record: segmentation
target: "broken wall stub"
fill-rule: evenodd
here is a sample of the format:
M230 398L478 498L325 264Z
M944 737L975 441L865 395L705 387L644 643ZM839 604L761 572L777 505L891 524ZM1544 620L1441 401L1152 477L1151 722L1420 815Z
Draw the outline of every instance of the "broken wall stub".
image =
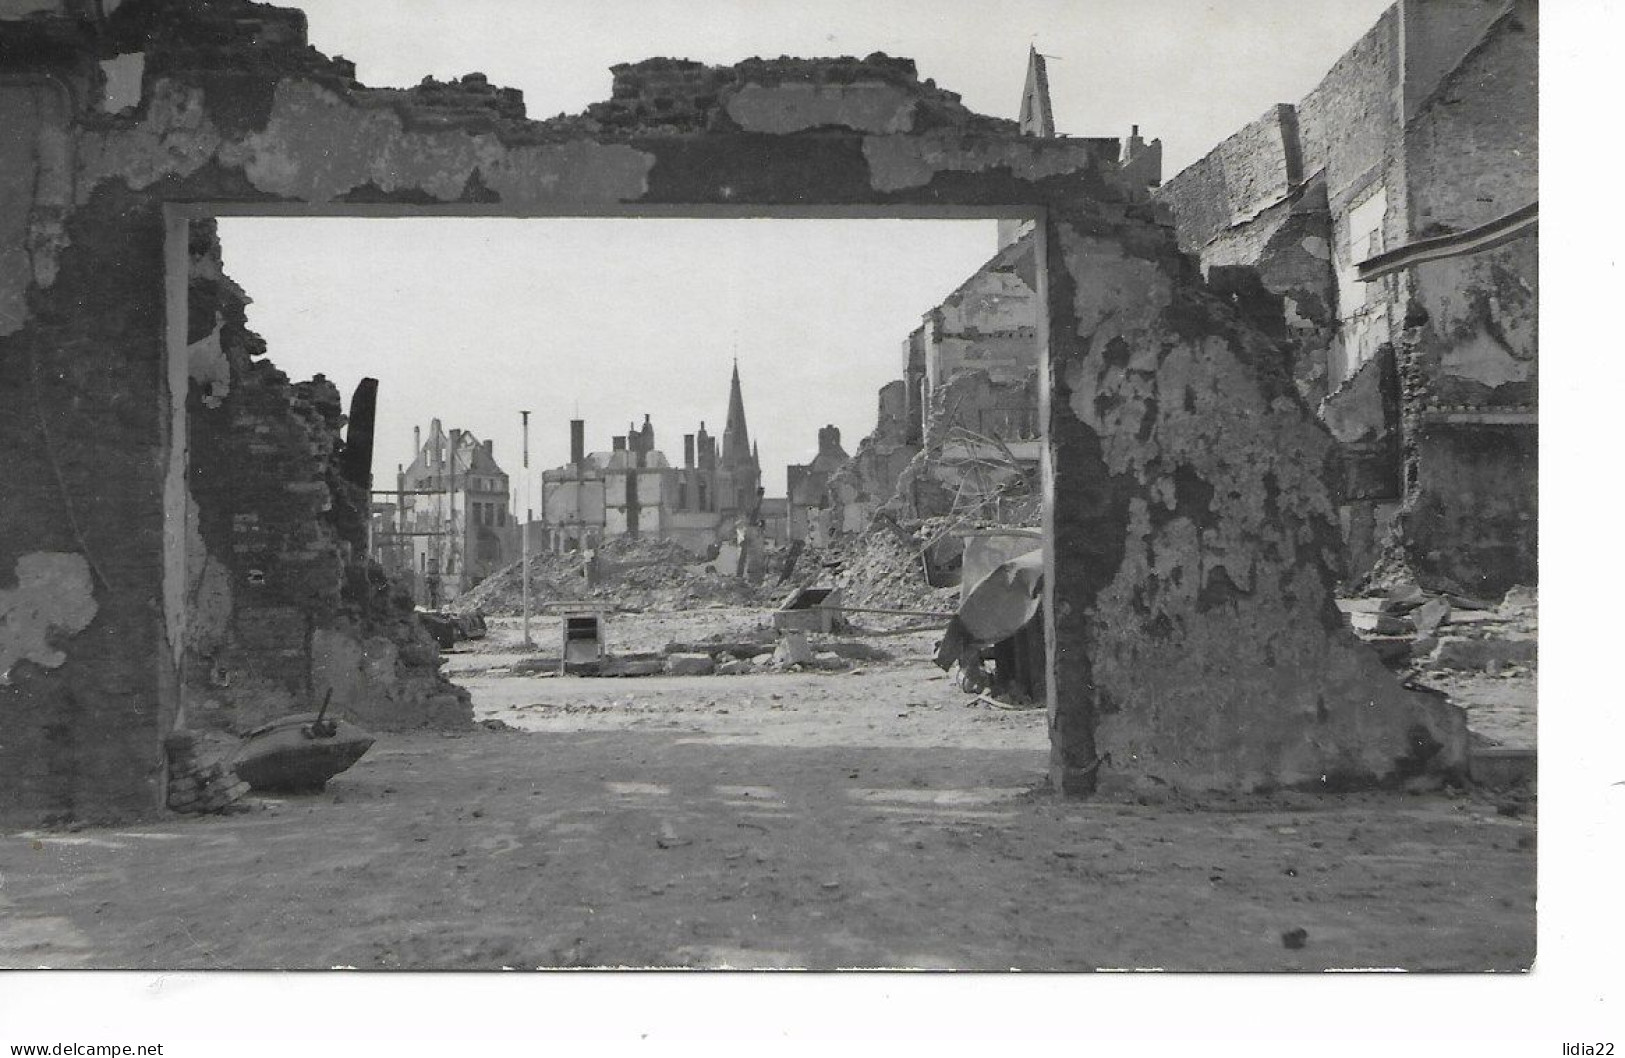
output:
M246 327L246 296L224 272L213 220L193 222L189 240L186 575L187 616L181 662L186 725L242 733L276 717L313 708L332 688L335 713L376 731L467 725L472 720L468 694L439 676L439 651L417 620L405 587L392 584L366 553L368 494L346 471L339 392L324 378L294 384L264 356L265 342Z
M1050 270L1049 453L1053 478L1046 527L1051 537L1046 606L1051 648L1050 682L1072 691L1053 700L1052 776L1060 783L1189 789L1335 788L1394 778L1446 761L1460 764L1465 730L1459 711L1402 690L1346 627L1331 593L1342 555L1335 513L1335 444L1302 403L1281 346L1242 321L1231 306L1194 282L1194 267L1161 234L1101 207L1050 212L1049 256L1065 265Z
M362 88L350 68L307 47L299 13L248 3L136 0L52 50L1 48L7 78L73 86L61 114L30 111L36 135L69 178L49 180L45 152L6 146L51 194L6 212L28 217L30 268L0 271L0 302L25 308L0 342L0 440L14 457L0 465L0 571L36 553L81 554L93 572L93 617L43 631L61 664L19 660L0 694L0 781L9 818L140 814L159 805L163 736L176 722L191 570L185 536L190 493L185 441L189 325L186 306L188 219L219 211L559 214L831 208L869 213L1043 214L1048 302L1048 576L1052 773L1062 790L1087 793L1099 778L1206 789L1385 781L1421 764L1459 765L1466 739L1459 715L1407 695L1339 623L1330 598L1339 558L1326 464L1331 444L1281 368L1280 347L1210 293L1137 189L1118 178L1116 142L1021 138L1012 123L967 114L945 93L892 65L810 60L746 63L717 73L686 122L669 126L632 107L536 123L517 117L514 97L473 77L419 91ZM145 56L141 103L113 115L96 108L100 58L135 52Z

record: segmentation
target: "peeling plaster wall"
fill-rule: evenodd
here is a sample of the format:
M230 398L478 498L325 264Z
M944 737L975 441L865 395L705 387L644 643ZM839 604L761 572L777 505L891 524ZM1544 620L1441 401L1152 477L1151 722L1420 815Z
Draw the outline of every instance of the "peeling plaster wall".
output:
M1409 484L1401 514L1405 565L1425 579L1482 595L1496 595L1514 585L1538 582L1537 430L1534 424L1538 403L1538 243L1532 235L1487 252L1423 264L1412 269L1415 326L1408 330L1399 348L1405 385L1405 471Z
M1075 456L1053 460L1053 502L1048 514L1056 555L1076 553L1071 579L1059 571L1045 610L1052 627L1051 679L1090 693L1059 702L1051 724L1093 726L1096 763L1056 750L1051 773L1064 783L1093 768L1108 785L1238 789L1296 786L1323 788L1401 776L1432 751L1460 763L1465 729L1459 713L1412 695L1380 676L1380 662L1349 633L1333 603L1330 576L1341 563L1334 500L1327 470L1335 444L1305 410L1273 343L1243 326L1225 304L1194 289L1167 253L1125 252L1137 242L1064 219L1051 228L1051 255L1064 260L1072 288L1052 291L1052 313L1062 297L1076 322L1051 363L1052 437Z
M1360 261L1420 238L1469 229L1536 201L1538 6L1530 0L1409 0L1390 9L1297 106L1272 112L1296 121L1255 122L1167 183L1157 198L1173 207L1182 245L1200 255L1203 266L1254 265L1266 289L1283 296L1300 393L1313 402L1344 444L1344 497L1354 580L1366 574L1381 545L1404 573L1443 576L1436 554L1500 552L1473 525L1470 511L1485 500L1422 494L1431 488L1449 489L1450 475L1425 471L1424 419L1432 435L1453 428L1428 409L1497 406L1534 414L1534 254L1513 263L1500 250L1465 262L1428 264L1365 282L1357 276ZM1507 563L1496 559L1495 570L1456 563L1456 587L1506 585ZM1501 544L1528 549L1512 566L1528 572L1534 565L1533 535L1521 528ZM1283 189L1260 174L1287 173L1296 153L1303 183ZM1521 494L1530 479L1517 461L1507 466L1503 487ZM1392 521L1385 509L1402 498L1408 509L1436 512ZM1388 542L1367 535L1393 523L1409 534ZM1483 521L1495 531L1507 530L1513 521L1496 515ZM1533 518L1533 491L1516 504ZM1468 475L1486 488L1494 475Z
M778 60L701 73L676 63L684 78L723 86L712 99L696 96L675 124L639 95L547 122L525 121L517 97L474 76L402 91L359 87L349 66L306 48L299 13L230 1L154 0L121 7L104 35L81 39L80 67L134 51L145 55L144 99L132 111L73 115L74 172L51 265L27 276L22 325L0 339L0 440L11 457L0 469L0 569L38 551L82 554L95 582L96 622L63 644L59 668L23 664L0 696L0 784L15 818L150 813L175 696L164 684L169 632L200 654L210 642L195 619L230 603L234 649L289 664L225 666L232 694L297 695L330 678L368 701L374 673L413 662L397 636L393 659L368 624L389 612L388 589L344 556L365 518L327 474L340 408L325 382L280 389L269 363L220 375L212 337L221 321L199 306L175 346L194 432L219 417L218 446L192 442L182 503L164 501L175 427L165 361L164 202L388 203L401 212L453 201L520 213L628 204L1005 208L1045 209L1050 313L1047 619L1050 623L1052 774L1060 790L1087 793L1098 780L1202 789L1388 781L1422 765L1458 766L1466 743L1460 716L1408 695L1342 627L1329 598L1339 560L1327 457L1333 443L1301 400L1277 343L1234 304L1209 294L1144 195L1116 169L1116 141L1023 139L1010 124L971 115L902 60ZM235 446L266 459L253 495L279 494L277 504L216 502L230 487L213 455ZM876 132L875 80L899 89L915 104L912 132ZM796 128L816 97L820 126L803 132L744 132L726 112L728 91L749 96L754 128ZM162 600L179 566L193 605L184 629L164 620ZM219 678L188 656L187 687ZM219 343L231 366L238 340L226 326ZM166 587L165 526L177 551Z

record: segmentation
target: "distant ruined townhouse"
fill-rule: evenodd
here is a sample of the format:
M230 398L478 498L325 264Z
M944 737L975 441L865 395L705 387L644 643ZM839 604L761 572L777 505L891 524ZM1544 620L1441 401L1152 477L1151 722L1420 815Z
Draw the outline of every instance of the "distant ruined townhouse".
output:
M414 427L414 460L397 473L397 499L384 519L375 519L372 547L387 571L406 577L419 604L435 606L470 588L517 557L515 525L511 513L510 478L494 458L492 441L480 441L471 431L445 428L437 417L431 421L427 437Z

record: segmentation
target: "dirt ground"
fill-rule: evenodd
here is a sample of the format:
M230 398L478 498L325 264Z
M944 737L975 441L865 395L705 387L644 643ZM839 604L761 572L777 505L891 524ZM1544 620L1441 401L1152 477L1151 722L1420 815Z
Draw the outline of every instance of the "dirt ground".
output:
M1487 971L1526 968L1534 959L1535 837L1533 806L1479 794L1299 796L1174 806L1058 801L1041 789L1047 746L1042 712L997 709L961 693L926 659L931 633L870 639L896 656L848 671L622 679L516 675L517 622L495 621L491 639L449 659L447 670L472 691L478 716L513 728L382 736L369 755L318 795L253 800L246 814L112 828L0 835L0 967L480 969L554 967L889 967L1058 970L1134 967L1204 970L1316 970L1335 966ZM669 639L748 631L761 611L718 610L612 619L612 650L655 650ZM552 647L557 626L538 621L532 637ZM1301 948L1283 943L1292 930L1306 931Z

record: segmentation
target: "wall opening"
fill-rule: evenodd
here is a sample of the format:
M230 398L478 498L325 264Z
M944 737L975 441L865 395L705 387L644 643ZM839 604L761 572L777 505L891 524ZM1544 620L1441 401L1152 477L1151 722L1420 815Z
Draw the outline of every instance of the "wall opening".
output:
M865 528L887 496L855 495L850 510L820 511L797 473L818 460L833 422L848 454L885 425L887 384L931 388L910 375L909 332L943 327L940 308L998 254L994 220L1034 210L649 210L586 218L496 217L459 209L360 206L337 210L170 207L169 355L175 444L166 580L177 603L169 614L170 639L183 675L173 708L191 724L232 692L202 685L196 674L232 668L185 658L186 650L219 649L199 631L222 623L199 602L232 612L247 600L199 584L229 580L233 570L201 571L266 529L259 512L233 507L242 474L209 499L201 468L230 466L212 444L200 450L202 417L251 446L251 425L218 417L231 401L221 331L233 326L266 339L260 372L284 371L306 400L350 416L352 387L364 376L380 379L365 530L367 553L401 581L418 609L455 605L494 581L524 549L592 554L619 536L677 543L719 574L747 571L732 531L754 522L781 551L808 537ZM1042 513L1043 411L1036 402L1046 370L1047 313L1040 225L1022 275L1030 287L1026 321L1006 338L1028 348L1032 407L1010 414L1010 392L991 396L992 419L1023 427L1010 438L1033 463L1032 512ZM366 647L348 648L280 602L270 607L268 642L314 654L303 693L318 698L334 672L377 668ZM200 231L217 229L223 271L252 300L238 321L209 323L196 301ZM756 478L716 471L730 441L730 371L737 364ZM558 584L536 585L536 648L546 655L554 619L567 624ZM898 307L855 339L853 322L879 300ZM977 293L977 310L997 316L1009 287ZM990 419L970 392L956 395L978 429ZM899 436L927 442L922 423L898 421ZM593 476L606 488L595 509L580 487ZM933 363L963 360L979 351L945 347ZM605 568L582 562L582 596ZM876 260L902 279L876 290ZM677 336L653 349L635 348L664 330ZM829 280L822 294L806 291L809 274ZM467 274L469 248L486 269ZM307 382L319 370L332 387ZM929 417L929 396L912 414ZM762 303L777 290L786 304ZM552 243L553 254L525 252Z

